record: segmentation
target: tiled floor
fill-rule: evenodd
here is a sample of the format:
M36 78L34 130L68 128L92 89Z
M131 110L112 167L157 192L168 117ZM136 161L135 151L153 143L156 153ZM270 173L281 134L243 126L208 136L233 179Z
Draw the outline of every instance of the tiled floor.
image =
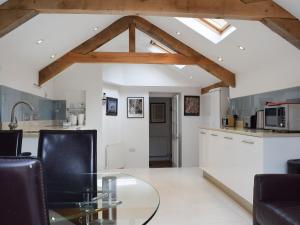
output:
M148 169L126 170L126 173L136 176L147 181L156 187L160 194L161 202L160 208L155 216L149 224L150 225L252 225L251 215L233 201L217 188L206 180L202 178L202 173L200 169L196 168L185 168L181 169L169 168L163 169Z

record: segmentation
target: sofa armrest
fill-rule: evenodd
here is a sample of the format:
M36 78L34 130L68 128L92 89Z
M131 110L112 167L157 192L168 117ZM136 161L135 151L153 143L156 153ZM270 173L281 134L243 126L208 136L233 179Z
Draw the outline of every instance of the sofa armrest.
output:
M265 175L256 175L254 183L254 203L258 201L295 201L300 200L300 175L290 174L267 174Z

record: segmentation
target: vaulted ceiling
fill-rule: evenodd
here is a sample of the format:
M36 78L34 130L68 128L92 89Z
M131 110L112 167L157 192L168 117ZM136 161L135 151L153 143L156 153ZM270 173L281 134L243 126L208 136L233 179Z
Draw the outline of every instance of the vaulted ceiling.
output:
M227 20L238 29L227 38L218 44L214 44L187 27L172 17L149 16L145 16L146 19L188 45L236 74L238 78L244 74L254 71L260 68L268 67L286 60L300 60L300 50L275 33L258 21L234 20ZM98 32L122 16L116 15L108 15L40 14L6 35L0 39L0 71L11 71L7 68L14 67L20 63L37 72L55 60L50 58L51 54L56 54L56 59L97 33L92 28L99 27ZM207 72L195 66L188 66L181 70L169 65L167 69L174 73L174 80L179 74L187 79L186 85L192 86L203 87L218 82L218 80ZM109 43L97 50L99 51L128 51L128 33L123 33ZM300 18L300 3L296 0L273 0L289 11L295 16ZM147 47L151 39L146 35L137 31L137 51L148 52ZM43 38L43 44L37 46L36 41ZM240 44L247 49L243 52L239 48ZM222 57L225 61L219 62L218 57ZM178 32L182 33L179 35L175 34ZM189 80L192 75L193 80Z

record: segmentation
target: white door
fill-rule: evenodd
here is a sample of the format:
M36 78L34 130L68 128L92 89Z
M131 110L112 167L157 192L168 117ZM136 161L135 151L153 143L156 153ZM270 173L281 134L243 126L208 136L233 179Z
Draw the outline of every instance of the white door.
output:
M181 167L181 155L180 140L181 142L180 133L180 97L179 95L175 95L172 99L172 158L173 166L176 167Z

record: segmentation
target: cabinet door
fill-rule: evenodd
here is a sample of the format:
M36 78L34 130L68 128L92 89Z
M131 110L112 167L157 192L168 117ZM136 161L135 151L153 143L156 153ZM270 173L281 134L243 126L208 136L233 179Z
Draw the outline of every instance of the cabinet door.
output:
M208 131L206 130L201 129L199 133L199 164L200 168L204 168L207 167L207 160L208 142Z
M23 137L22 146L22 152L29 152L33 155L32 156L36 157L37 155L38 143L38 139L40 138L36 137Z
M207 157L208 165L208 172L212 175L218 179L220 176L220 163L222 160L222 154L220 153L222 150L222 146L220 140L220 132L212 131L211 131L208 136L208 147L207 145L208 153Z
M239 139L239 142L236 147L237 147L236 151L238 156L239 162L238 161L239 169L236 177L240 180L239 188L238 186L239 194L250 202L252 202L253 197L254 177L257 174L262 173L263 146L263 139L254 137L243 136L241 135Z
M221 137L221 151L222 159L220 163L220 171L221 173L220 178L222 183L231 188L234 182L237 182L236 179L234 175L236 170L237 170L236 161L235 144L236 146L236 135L224 132Z

